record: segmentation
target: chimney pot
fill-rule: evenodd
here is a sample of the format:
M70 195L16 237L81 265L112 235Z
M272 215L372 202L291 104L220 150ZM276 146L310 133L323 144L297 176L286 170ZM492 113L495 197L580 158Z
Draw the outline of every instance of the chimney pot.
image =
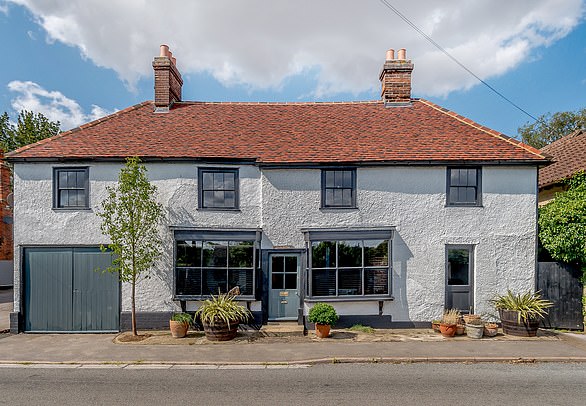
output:
M387 61L394 60L395 58L395 53L394 49L389 49L386 53L386 59Z
M167 57L169 53L169 49L168 45L162 44L164 45L160 45L160 57Z
M398 59L401 60L405 60L406 58L406 50L407 49L403 48L398 51Z

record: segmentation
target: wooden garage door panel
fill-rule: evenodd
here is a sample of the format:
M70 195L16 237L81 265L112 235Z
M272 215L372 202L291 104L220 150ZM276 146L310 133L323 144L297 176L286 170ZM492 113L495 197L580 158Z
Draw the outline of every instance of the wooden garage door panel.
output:
M103 253L97 248L64 248L24 248L25 288L24 306L25 318L25 330L32 332L73 332L96 331L119 331L119 284L117 274L103 273L95 270L100 269L104 270L111 264L112 258L111 253Z
M71 249L60 249L34 248L36 249L25 249L25 329L29 331L61 331L70 329L72 321L72 304L71 300L72 282L72 260Z

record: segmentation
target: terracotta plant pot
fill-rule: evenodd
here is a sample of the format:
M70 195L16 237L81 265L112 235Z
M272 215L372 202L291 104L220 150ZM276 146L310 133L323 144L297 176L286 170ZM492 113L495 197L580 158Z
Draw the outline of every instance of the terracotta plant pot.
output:
M448 324L440 323L440 330L441 334L445 337L452 337L456 334L457 326L456 324Z
M315 326L315 332L317 337L320 338L327 338L329 335L331 326L327 324L322 324L316 323Z
M173 338L182 338L186 336L189 328L189 324L186 322L182 322L170 320L171 321L169 321L171 334Z
M465 332L465 326L461 324L458 324L456 327L456 335L463 335Z
M498 331L498 325L495 323L486 323L484 327L484 335L488 337L493 337L497 335Z
M470 323L471 320L478 320L482 317L480 315L472 314L464 314L462 317L464 321L465 325L466 324Z

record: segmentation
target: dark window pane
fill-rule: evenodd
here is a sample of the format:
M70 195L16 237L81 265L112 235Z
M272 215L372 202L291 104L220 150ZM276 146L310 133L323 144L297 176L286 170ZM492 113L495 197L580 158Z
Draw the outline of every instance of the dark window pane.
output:
M297 257L287 256L285 258L285 272L289 273L293 273L297 274Z
M229 267L234 268L253 268L253 254L254 246L252 241L242 241L240 242L230 242L229 249Z
M325 192L325 205L328 206L333 206L334 204L334 190L332 189L326 189Z
M214 193L213 191L205 191L202 196L203 198L202 207L213 207L214 203L213 201Z
M177 268L176 293L178 295L201 295L201 269L193 269Z
M335 183L335 171L325 171L325 180L326 178L325 186L328 188L334 187Z
M203 172L202 177L202 183L203 189L209 190L213 189L213 173L209 172Z
M337 206L342 206L343 204L343 189L334 189L333 192L333 200L332 205Z
M312 269L312 290L311 294L314 296L335 296L336 294L335 288L336 288L336 270L318 270Z
M271 259L271 263L272 269L271 267L271 272L277 272L281 273L284 272L284 264L283 257L277 256L273 256Z
M336 267L336 245L335 241L322 241L320 242L312 242L312 264L313 268Z
M352 204L352 189L343 189L342 192L343 192L341 205L346 206L351 206Z
M224 173L218 172L214 173L213 174L213 189L216 190L223 190L224 188Z
M85 180L85 173L82 171L77 171L76 174L76 181L75 183L76 187L81 188L85 187L84 186Z
M209 241L205 241L203 244L203 266L210 267L227 267L227 242Z
M351 171L343 171L343 186L346 188L352 188L352 176L353 172Z
M458 169L451 169L450 172L450 185L453 186L459 186L460 184L460 177L459 179L460 170Z
M69 191L67 190L63 190L59 191L59 201L58 203L59 207L66 207L68 204L69 195Z
M77 191L75 190L69 190L68 199L66 206L73 207L77 205Z
M364 240L364 256L365 254L364 265L367 266L388 266L388 240Z
M469 249L448 249L448 285L469 285Z
M235 188L235 174L233 173L225 173L224 176L224 189L229 190L234 190Z
M335 186L336 188L340 188L344 186L344 175L343 171L335 171Z
M85 192L83 189L77 191L77 206L84 206L85 204Z
M383 269L365 269L364 273L365 283L365 295L381 295L388 294L388 268Z
M225 201L224 196L224 192L222 191L214 191L213 194L214 198L213 199L213 207L222 207L226 206L224 204Z
M362 267L362 245L361 241L338 241L338 267Z
M285 289L294 290L292 289L297 289L297 274L285 274Z
M179 266L193 267L197 267L201 266L201 243L196 241L177 241L177 254L176 265Z
M211 294L216 295L220 292L223 293L227 292L227 269L203 269L203 294L207 295Z
M476 188L472 187L467 187L466 190L466 202L475 202L476 200Z
M241 295L253 295L253 269L230 269L228 274L229 276L228 289L232 289L233 287L238 286L240 290Z
M361 269L340 269L338 275L338 295L361 295L362 293Z
M272 289L283 289L284 287L284 274L274 274L276 273L272 274Z
M475 169L468 169L467 172L468 177L467 180L467 186L476 186L477 182L477 170Z
M66 188L67 186L67 171L58 171L58 184L59 188Z
M236 206L235 199L235 192L231 191L227 191L225 192L224 193L224 201L223 203L224 207L228 207L231 208Z

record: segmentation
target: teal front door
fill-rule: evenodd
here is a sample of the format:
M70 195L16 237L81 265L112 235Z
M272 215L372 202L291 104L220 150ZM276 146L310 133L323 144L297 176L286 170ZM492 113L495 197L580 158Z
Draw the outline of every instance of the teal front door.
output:
M291 253L293 254L274 253L276 254L269 254L269 309L268 316L269 320L297 320L300 300L299 293L299 279L301 258L299 254Z

